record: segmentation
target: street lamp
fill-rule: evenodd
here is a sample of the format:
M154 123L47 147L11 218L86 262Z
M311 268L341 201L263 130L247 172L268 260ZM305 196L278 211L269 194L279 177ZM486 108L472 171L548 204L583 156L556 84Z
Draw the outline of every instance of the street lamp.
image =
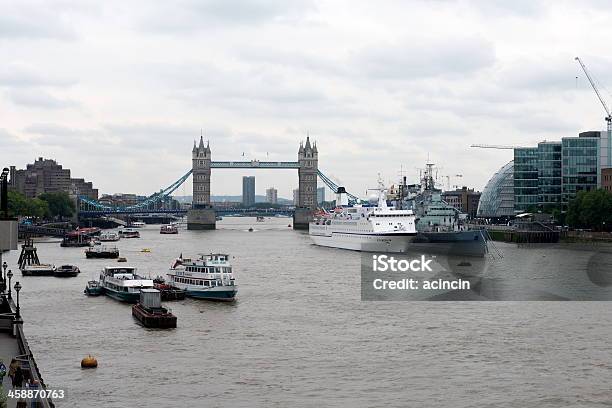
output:
M22 287L19 282L20 281L17 281L14 287L15 290L17 294L16 317L15 315L16 319L19 319L20 317L20 310L19 297L19 293Z
M3 271L2 291L5 291L6 289L6 273L8 266L8 265L6 261L4 261L2 265Z
M13 276L13 274L11 270L9 270L7 276L9 279L9 283L8 290L9 288L8 297L10 299L12 299L11 290L11 279Z

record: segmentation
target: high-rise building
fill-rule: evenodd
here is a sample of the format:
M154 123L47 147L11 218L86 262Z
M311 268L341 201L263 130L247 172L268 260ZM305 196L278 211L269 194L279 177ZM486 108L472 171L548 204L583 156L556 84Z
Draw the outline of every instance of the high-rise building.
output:
M479 201L477 215L478 217L498 219L507 219L514 216L514 178L513 173L514 165L513 160L506 164L493 175L484 188Z
M538 147L533 148L514 148L514 190L515 212L519 213L527 211L532 208L536 207L538 203Z
M573 199L579 191L588 191L602 187L602 169L608 168L607 132L590 131L580 133L578 137L565 137L559 142L540 142L537 147L515 148L513 176L514 188L514 213L519 213L535 209L550 211L555 208L567 208L569 201Z
M14 165L10 167L10 175L11 189L20 192L30 199L44 193L57 192L65 192L73 196L86 196L92 199L98 199L98 190L93 188L92 182L86 182L83 178L75 179L71 178L71 173L69 169L65 169L54 160L39 158L32 164L28 164L24 170L17 170Z
M322 204L325 200L325 187L318 187L317 190L317 202L318 204Z
M243 205L248 207L255 204L255 176L243 176L242 197L242 201Z
M299 189L294 189L293 192L293 204L294 206L298 206L299 204Z
M273 204L277 204L278 201L277 196L277 189L273 188L275 187L270 187L270 188L266 190L266 201L269 203Z

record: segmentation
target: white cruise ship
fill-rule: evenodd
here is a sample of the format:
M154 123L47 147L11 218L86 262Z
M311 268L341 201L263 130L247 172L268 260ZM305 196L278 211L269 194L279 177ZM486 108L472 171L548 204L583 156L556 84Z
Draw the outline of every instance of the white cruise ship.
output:
M359 205L338 207L333 213L316 216L314 221L309 224L309 235L316 245L353 250L375 252L406 252L416 235L416 218L412 210L401 210L388 207L386 201L386 190L381 189L379 193L377 206L365 206ZM337 202L342 203L343 198L339 195Z

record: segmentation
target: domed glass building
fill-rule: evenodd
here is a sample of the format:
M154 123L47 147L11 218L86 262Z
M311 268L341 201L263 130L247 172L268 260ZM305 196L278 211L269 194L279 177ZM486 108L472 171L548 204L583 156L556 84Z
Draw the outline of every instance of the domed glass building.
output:
M515 215L514 210L514 162L510 161L493 175L483 190L479 203L476 216L486 218L501 218L512 217Z

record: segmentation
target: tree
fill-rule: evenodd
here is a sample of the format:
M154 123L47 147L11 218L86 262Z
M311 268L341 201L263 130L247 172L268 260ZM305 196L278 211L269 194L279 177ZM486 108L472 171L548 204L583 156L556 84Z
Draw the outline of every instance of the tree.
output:
M8 191L8 203L9 213L14 217L20 216L41 218L47 215L49 211L49 207L47 202L37 198L29 199L24 195L15 191Z
M38 198L48 203L49 217L70 217L74 214L75 210L75 206L74 202L67 193L63 192L55 192L51 193L47 193L41 194Z
M570 201L566 219L569 226L575 228L587 228L595 230L610 230L612 226L612 193L605 190L600 189L589 191L581 191L577 194L576 198Z

